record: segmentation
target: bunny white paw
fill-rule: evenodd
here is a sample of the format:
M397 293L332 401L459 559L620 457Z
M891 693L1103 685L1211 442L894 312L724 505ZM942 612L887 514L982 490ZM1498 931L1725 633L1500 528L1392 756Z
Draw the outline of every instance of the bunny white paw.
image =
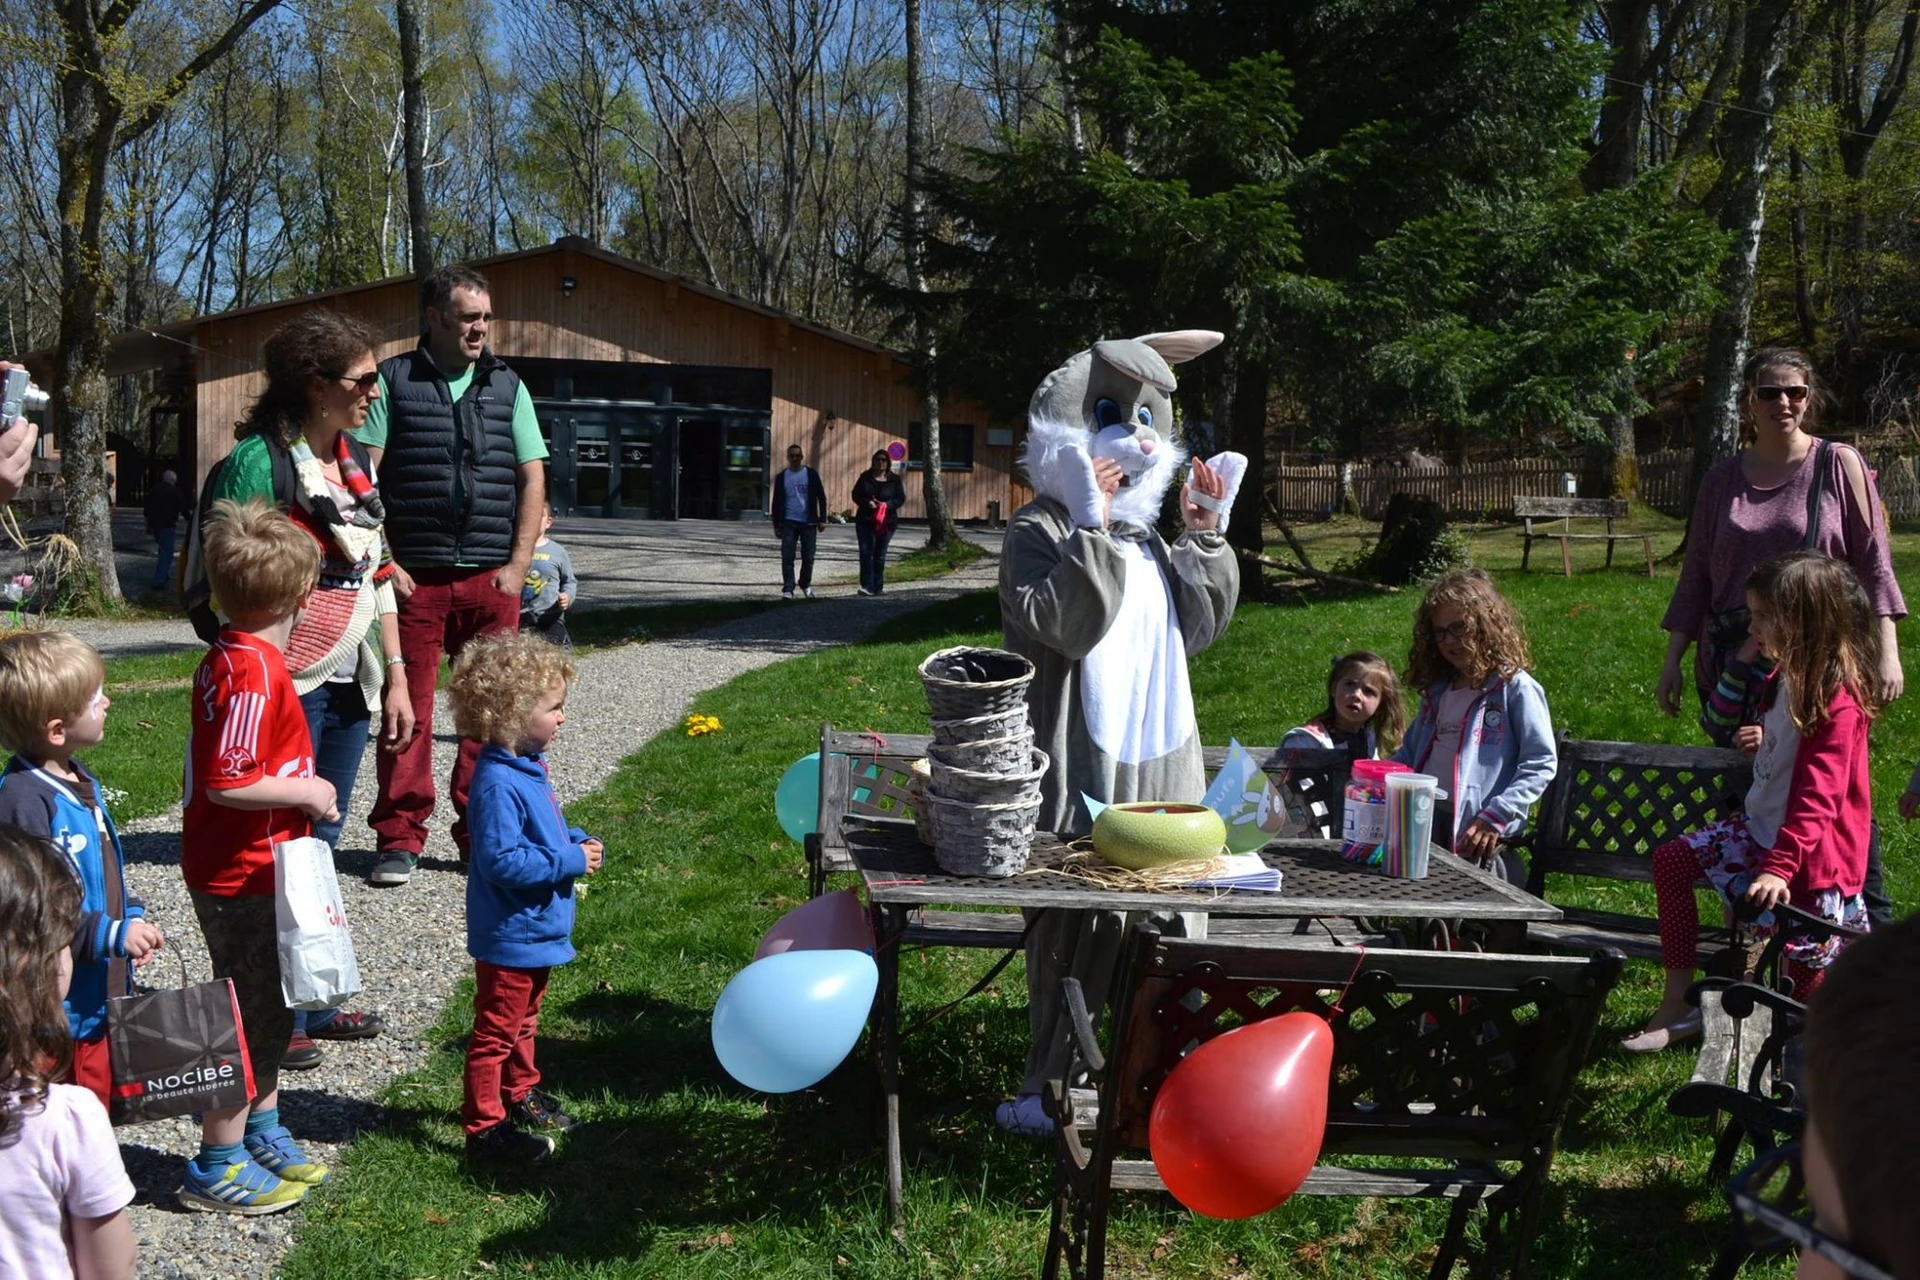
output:
M1222 452L1205 460L1222 482L1223 488L1221 498L1211 498L1189 487L1188 496L1198 506L1218 514L1217 532L1224 535L1228 526L1229 515L1248 468L1248 460L1244 455L1233 452Z
M1093 460L1084 447L1068 446L1059 452L1058 463L1061 491L1057 496L1067 506L1069 515L1076 528L1103 528L1106 523L1106 504L1095 475Z

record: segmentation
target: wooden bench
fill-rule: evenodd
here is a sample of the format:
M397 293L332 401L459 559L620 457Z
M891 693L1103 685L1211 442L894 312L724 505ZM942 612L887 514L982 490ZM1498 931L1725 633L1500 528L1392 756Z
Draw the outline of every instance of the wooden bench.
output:
M1529 867L1528 891L1563 908L1563 921L1527 925L1530 939L1575 949L1612 948L1634 958L1660 959L1657 918L1649 914L1571 907L1550 891L1549 876L1579 877L1584 882L1652 883L1652 850L1664 841L1739 811L1751 778L1750 760L1732 750L1573 739L1563 731L1559 739L1559 769L1543 798L1535 829L1516 844L1526 850ZM1710 925L1701 930L1702 959L1709 969L1735 942L1730 929Z
M1057 1123L1055 1196L1043 1275L1057 1280L1063 1261L1074 1280L1102 1277L1111 1190L1165 1190L1147 1152L1148 1124L1158 1088L1187 1052L1231 1027L1301 1009L1328 1018L1335 1039L1328 1111L1320 1161L1297 1194L1441 1198L1453 1201L1445 1236L1429 1275L1449 1276L1476 1206L1488 1210L1480 1248L1488 1271L1502 1252L1519 1275L1539 1221L1551 1162L1576 1075L1586 1061L1599 1016L1624 964L1618 953L1579 958L1339 948L1172 938L1144 924L1130 936L1116 997L1112 1050L1102 1054L1074 980L1063 982L1074 1025L1066 1082L1054 1081L1046 1098ZM1426 1162L1426 1167L1375 1167L1379 1162L1343 1163L1349 1155ZM1087 1071L1093 1095L1066 1086Z
M1563 574L1571 578L1570 542L1575 541L1604 541L1606 545L1606 567L1611 568L1614 544L1621 541L1638 541L1642 542L1648 577L1654 576L1654 563L1651 534L1639 532L1616 532L1615 521L1627 517L1630 505L1626 500L1559 497L1516 497L1513 511L1524 525L1519 535L1524 539L1522 569L1528 569L1532 542L1537 539L1558 540L1562 552ZM1573 532L1572 520L1605 520L1605 532ZM1560 520L1559 530L1536 529L1533 522L1537 520Z
M848 822L912 822L911 764L926 755L931 735L897 734L876 735L839 731L829 722L821 730L821 785L817 833L806 838L810 898L824 892L828 876L855 871L844 837ZM1306 834L1327 837L1338 833L1343 789L1350 772L1351 757L1340 749L1248 749L1265 772L1287 790L1294 805L1315 824ZM1008 913L923 911L908 940L918 946L1009 947L1017 945L1025 926L1020 916ZM1225 764L1229 747L1202 746L1203 760L1209 777ZM1271 932L1272 921L1244 923Z

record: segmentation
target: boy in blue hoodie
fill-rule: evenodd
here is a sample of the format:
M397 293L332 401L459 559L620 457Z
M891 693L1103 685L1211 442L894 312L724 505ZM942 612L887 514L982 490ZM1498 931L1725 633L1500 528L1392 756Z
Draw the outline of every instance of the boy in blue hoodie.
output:
M555 1149L549 1131L564 1131L574 1122L539 1085L534 1051L538 1014L551 968L573 959L574 881L601 867L603 843L566 823L547 772L545 753L565 721L564 704L574 669L566 651L532 633L489 635L471 642L457 663L447 691L460 735L482 741L466 806L471 843L467 891L468 949L476 964L475 1020L465 1064L462 1118L468 1159L533 1165Z
M63 851L82 889L82 912L72 945L73 977L64 1004L75 1049L70 1081L89 1089L110 1107L112 1079L107 1039L106 1001L132 993L131 967L144 963L164 942L161 931L145 919L144 906L127 892L121 846L98 783L74 755L102 741L109 700L104 693L105 666L96 650L76 637L60 631L19 632L0 642L0 745L13 753L0 777L0 820L52 841Z

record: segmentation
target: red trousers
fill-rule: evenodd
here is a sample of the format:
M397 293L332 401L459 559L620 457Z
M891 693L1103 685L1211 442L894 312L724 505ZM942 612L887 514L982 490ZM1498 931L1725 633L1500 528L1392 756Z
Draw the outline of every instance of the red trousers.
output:
M508 1104L523 1100L542 1078L534 1062L538 1015L550 972L549 968L523 969L477 961L474 1024L465 1061L462 1119L465 1133L474 1134L503 1122Z
M72 1066L66 1082L86 1088L93 1092L105 1107L111 1108L112 1075L108 1040L104 1034L97 1040L74 1040Z
M368 820L380 850L402 850L416 855L422 850L436 799L432 770L434 696L442 654L457 656L469 641L480 635L518 630L519 586L509 595L491 585L496 568L460 569L423 569L414 574L416 591L400 603L398 619L401 649L417 727L405 750L377 754L378 795ZM470 781L481 744L462 738L450 781L450 797L456 813L451 833L463 856L468 846L464 813Z

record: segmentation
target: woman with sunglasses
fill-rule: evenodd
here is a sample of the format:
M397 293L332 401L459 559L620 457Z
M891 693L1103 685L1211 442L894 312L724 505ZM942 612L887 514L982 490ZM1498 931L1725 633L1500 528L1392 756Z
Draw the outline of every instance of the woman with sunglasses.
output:
M1712 696L1724 673L1739 684L1749 636L1744 584L1758 565L1799 549L1817 550L1851 565L1867 591L1881 636L1880 701L1889 703L1902 692L1903 677L1894 625L1907 611L1893 571L1882 505L1874 481L1857 449L1814 437L1822 394L1810 358L1794 348L1770 347L1756 351L1744 366L1742 407L1753 438L1736 456L1715 464L1702 480L1688 532L1685 561L1661 625L1670 637L1655 697L1664 711L1677 716L1682 700L1682 661L1689 645L1698 645L1692 673L1705 724L1728 718L1731 706L1724 693L1717 710ZM1864 896L1871 920L1877 925L1891 920L1891 903L1885 894L1877 823L1870 839ZM1714 737L1733 741L1750 754L1758 742L1751 730L1736 739L1732 724Z
M239 441L221 468L212 497L243 502L257 497L272 502L315 537L323 553L319 583L289 636L284 656L308 722L316 772L335 786L340 819L314 825L314 835L336 848L375 713L381 715L383 748L396 750L411 738L415 720L401 654L392 561L383 531L385 515L368 451L350 433L366 421L368 406L381 393L372 350L377 335L363 321L336 312L316 309L290 321L268 339L263 349L268 386L236 429ZM283 1066L296 1069L318 1066L322 1058L314 1039L357 1039L377 1035L385 1024L376 1013L331 1011L300 1016Z
M891 456L883 450L874 452L870 460L870 470L860 475L853 489L860 560L860 596L876 596L882 594L887 549L906 499L904 486L899 476L892 472Z

